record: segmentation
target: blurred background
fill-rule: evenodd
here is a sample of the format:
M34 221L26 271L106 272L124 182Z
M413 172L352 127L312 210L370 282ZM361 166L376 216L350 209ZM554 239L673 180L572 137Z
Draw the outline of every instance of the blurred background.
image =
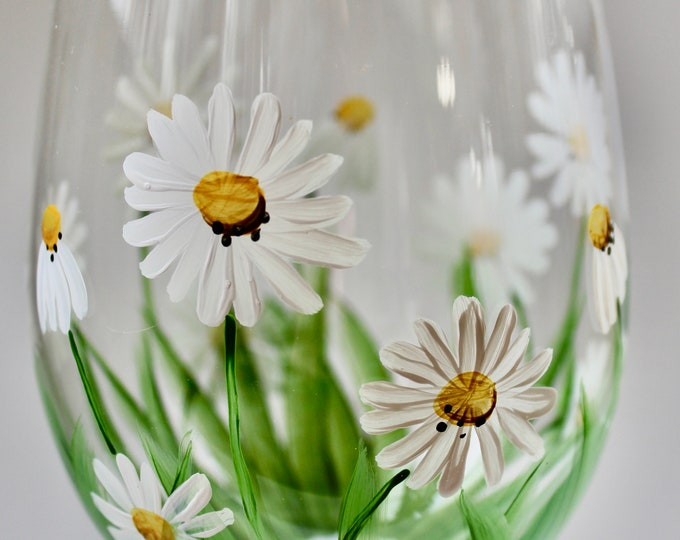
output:
M672 336L680 324L680 288L678 284L680 211L680 33L680 3L675 0L603 0L614 58L631 201L630 252L632 258L630 339L618 410L601 462L585 495L561 537L565 539L618 538L678 538L680 534L680 468L678 464L680 433L674 398L679 398L680 362ZM33 197L34 155L51 22L52 0L0 0L0 166L0 214L2 221L0 279L4 309L0 309L0 341L4 351L0 381L0 537L15 540L42 538L57 540L97 538L97 533L83 510L58 455L46 421L33 372L29 263L34 251L29 222Z

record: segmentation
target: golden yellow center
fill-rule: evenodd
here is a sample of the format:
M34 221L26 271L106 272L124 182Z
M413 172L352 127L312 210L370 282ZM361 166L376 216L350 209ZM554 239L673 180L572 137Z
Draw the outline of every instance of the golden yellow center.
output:
M579 160L585 160L589 157L590 151L588 139L586 131L583 126L578 126L571 134L568 138L569 145L574 156Z
M355 132L359 131L372 121L374 114L374 108L372 103L365 97L358 95L348 97L339 103L335 111L335 116L338 121L345 129Z
M493 255L497 252L500 245L500 236L498 232L494 230L481 228L473 232L470 238L469 247L471 253L473 257Z
M591 211L588 223L588 231L591 242L595 248L604 251L613 241L613 227L609 211L607 207L602 205L595 205Z
M496 405L497 395L495 383L485 375L479 372L472 371L459 374L444 387L434 401L434 411L442 418L458 426L473 425L478 427L484 424L491 415Z
M48 205L45 210L43 215L41 228L43 240L48 250L52 251L56 251L56 245L61 236L61 216L55 205Z
M142 535L145 540L175 540L175 535L172 526L162 517L154 513L144 509L134 507L131 511L131 516L134 524L138 532Z
M260 187L257 179L253 177L240 175L225 171L213 171L204 176L195 186L193 192L193 199L204 220L213 230L215 234L223 235L223 245L229 245L231 236L240 236L246 234L251 234L254 241L259 238L259 227L264 223L268 222L269 217L266 211L266 203L263 191Z

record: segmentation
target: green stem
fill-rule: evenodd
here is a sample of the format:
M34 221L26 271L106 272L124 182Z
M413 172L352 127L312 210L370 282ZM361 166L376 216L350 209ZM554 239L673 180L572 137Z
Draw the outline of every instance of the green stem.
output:
M95 420L100 431L111 454L116 455L122 448L122 444L118 435L103 405L99 391L82 360L72 331L69 330L68 336L71 348L86 395Z
M362 511L355 519L352 525L345 535L341 540L355 540L358 536L368 521L380 505L394 488L405 480L410 474L409 470L405 469L399 472L384 485Z
M574 336L580 320L583 302L580 293L580 286L584 254L586 245L585 237L587 224L587 218L583 218L577 238L576 252L572 272L568 308L559 330L558 336L554 342L554 350L553 359L548 369L537 384L541 386L553 386L556 378L566 366L563 360L569 356L573 349Z
M243 504L246 515L257 537L261 539L260 524L252 482L250 476L241 446L239 426L238 397L236 383L235 362L236 326L234 318L229 314L225 321L225 353L227 393L229 413L229 440L234 467Z

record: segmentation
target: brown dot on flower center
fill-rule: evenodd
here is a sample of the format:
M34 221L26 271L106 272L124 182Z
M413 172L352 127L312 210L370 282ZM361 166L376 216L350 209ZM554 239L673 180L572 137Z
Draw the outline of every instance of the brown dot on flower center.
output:
M473 371L459 374L444 386L434 402L434 409L437 415L451 423L461 427L466 425L479 427L485 423L491 415L496 405L497 395L495 383L485 375L479 372Z
M195 186L193 192L193 199L204 220L211 228L214 234L222 236L222 243L225 247L231 244L231 237L250 234L253 241L257 241L260 236L260 226L269 221L264 193L260 187L257 179L253 177L240 175L226 171L213 171L204 176Z

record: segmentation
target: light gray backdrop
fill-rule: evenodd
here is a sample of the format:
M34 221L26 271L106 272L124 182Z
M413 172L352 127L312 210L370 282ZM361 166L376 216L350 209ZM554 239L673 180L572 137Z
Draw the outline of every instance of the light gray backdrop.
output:
M680 322L680 290L678 286L680 207L680 3L676 0L604 0L618 83L631 200L632 310L630 343L618 412L598 471L562 538L569 539L623 538L680 538L680 488L678 402ZM27 245L34 165L33 155L50 27L51 0L0 0L0 280L3 301L0 311L0 363L0 538L14 540L49 538L53 540L98 538L80 504L58 456L46 423L33 374L29 329L28 258L36 246Z

